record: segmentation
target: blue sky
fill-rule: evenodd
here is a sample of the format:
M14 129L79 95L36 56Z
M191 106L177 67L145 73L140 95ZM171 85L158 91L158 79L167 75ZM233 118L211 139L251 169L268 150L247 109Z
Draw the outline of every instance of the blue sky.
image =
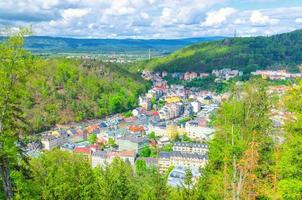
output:
M298 29L302 29L302 0L0 0L0 28L11 27L15 29L20 26L28 26L32 24L34 35L44 35L70 37L93 38L178 38L212 36L231 36L236 29L239 36L269 35L286 32Z

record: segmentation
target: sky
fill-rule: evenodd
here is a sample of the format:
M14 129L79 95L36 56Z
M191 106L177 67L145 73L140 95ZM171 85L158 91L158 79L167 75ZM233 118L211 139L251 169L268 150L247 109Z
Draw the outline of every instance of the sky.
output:
M21 26L32 26L34 36L35 35L86 38L139 38L144 39L205 37L206 36L232 36L236 30L237 36L246 36L269 35L292 31L298 29L302 29L302 0L0 0L0 31L8 27L14 30Z

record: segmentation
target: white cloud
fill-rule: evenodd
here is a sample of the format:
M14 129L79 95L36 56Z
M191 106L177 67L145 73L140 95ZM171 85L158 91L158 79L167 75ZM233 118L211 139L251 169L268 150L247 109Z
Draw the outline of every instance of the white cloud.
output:
M268 16L265 15L260 12L260 11L257 10L252 12L250 18L250 23L251 21L252 25L259 26L265 26L270 24L273 25L278 23L280 21L277 19L272 19Z
M90 12L90 9L65 9L67 10L63 10L61 14L64 19L80 18L86 15Z
M235 19L233 23L236 25L242 25L246 23L246 20L238 18L236 19Z
M202 26L218 26L222 24L228 20L226 19L238 11L236 9L229 7L225 7L227 8L222 8L216 11L209 12L208 11L207 16L204 22L202 22Z
M297 24L302 24L302 18L296 18L295 21Z
M195 37L216 35L231 36L236 28L238 35L264 35L290 31L301 27L302 11L302 6L290 7L265 8L265 0L257 0L260 4L262 1L263 9L255 10L239 9L235 1L227 0L6 0L0 0L0 29L9 26L13 27L26 26L32 24L34 33L40 35L84 37L97 37L102 38L113 37L124 38L128 37L137 38L166 38ZM251 2L257 1L255 0L244 0Z

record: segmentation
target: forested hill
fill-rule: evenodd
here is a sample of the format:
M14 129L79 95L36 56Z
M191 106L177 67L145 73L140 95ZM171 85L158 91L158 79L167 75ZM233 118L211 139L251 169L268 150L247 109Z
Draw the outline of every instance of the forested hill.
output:
M58 37L38 36L31 36L25 38L25 48L36 54L58 54L62 53L66 54L70 53L105 54L123 53L130 54L148 54L148 50L151 50L152 55L157 56L165 55L191 44L222 39L224 37L207 37L195 38L173 39L107 39L91 39L69 38Z
M75 121L77 122L88 119L99 118L114 113L118 113L126 111L135 107L137 103L137 99L139 94L146 91L147 87L146 83L139 75L131 73L121 67L112 64L108 65L97 61L84 61L73 59L56 58L54 59L42 60L38 67L37 71L32 76L27 87L31 97L28 101L24 103L25 111L25 115L29 122L32 131L41 131L57 124L62 124Z
M133 69L138 70L146 69L158 71L166 70L171 72L180 71L192 71L209 72L213 69L224 68L231 68L243 70L245 72L249 72L257 69L272 68L274 69L287 67L291 72L299 69L295 66L302 64L302 30L298 30L293 32L276 35L268 37L258 37L236 38L227 38L222 40L202 43L192 45L177 51L163 58L155 58L150 61L136 63Z

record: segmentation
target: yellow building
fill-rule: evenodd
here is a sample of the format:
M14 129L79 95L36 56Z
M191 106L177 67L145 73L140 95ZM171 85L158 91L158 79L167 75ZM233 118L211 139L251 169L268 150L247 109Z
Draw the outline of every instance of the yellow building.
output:
M165 101L170 104L171 103L176 103L181 101L180 97L176 96L170 96L172 97L167 97L166 96Z

